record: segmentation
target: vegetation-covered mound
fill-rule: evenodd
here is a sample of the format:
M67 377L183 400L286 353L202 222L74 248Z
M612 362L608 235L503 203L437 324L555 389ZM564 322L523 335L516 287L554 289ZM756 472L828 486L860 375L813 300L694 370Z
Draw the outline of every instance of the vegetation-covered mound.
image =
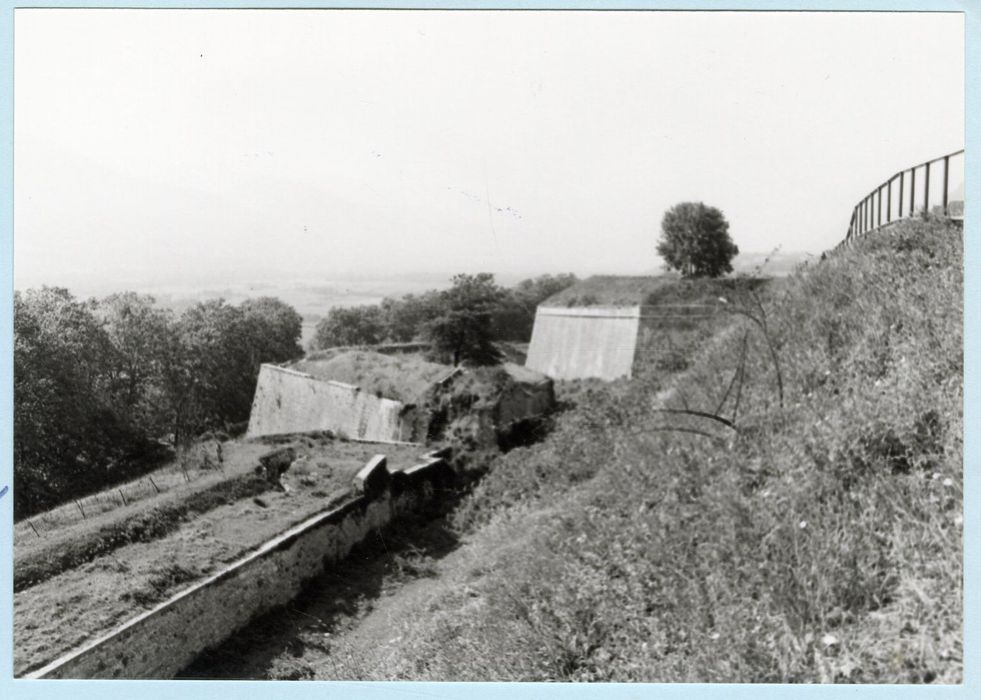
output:
M587 278L568 287L544 300L540 305L548 307L615 306L636 306L644 303L647 297L663 287L671 285L681 279L676 275L652 276L607 276L599 275Z
M449 571L429 599L405 617L401 640L386 663L318 669L318 676L451 680L555 680L749 682L958 682L962 676L962 250L960 228L934 222L912 222L867 238L816 266L769 285L756 303L750 294L728 300L736 313L674 380L652 364L633 381L583 388L546 441L503 456L454 516L470 551L465 568Z
M323 360L300 360L289 366L293 369L306 373L319 379L337 381L355 385L375 395L408 403L415 403L432 384L449 373L453 369L445 365L426 361L417 355L388 355L367 350L357 350L338 354Z
M726 278L704 278L678 279L669 284L659 286L644 297L642 303L649 306L670 305L716 305L729 303L729 297L735 294L738 301L747 292L758 289L766 283L766 278L741 276Z

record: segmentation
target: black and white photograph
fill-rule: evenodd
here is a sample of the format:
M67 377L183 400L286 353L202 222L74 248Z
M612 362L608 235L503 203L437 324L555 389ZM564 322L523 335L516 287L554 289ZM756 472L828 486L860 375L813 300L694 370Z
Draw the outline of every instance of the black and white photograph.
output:
M13 673L19 692L47 686L29 679L835 684L964 684L964 475L965 12L945 11L763 11L192 8L19 8L13 11L13 441L12 445Z

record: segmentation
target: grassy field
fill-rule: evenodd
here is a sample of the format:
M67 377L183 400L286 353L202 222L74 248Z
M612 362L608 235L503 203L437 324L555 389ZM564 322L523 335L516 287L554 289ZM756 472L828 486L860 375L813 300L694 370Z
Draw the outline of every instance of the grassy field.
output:
M559 387L569 406L546 441L504 455L450 518L462 552L439 570L425 595L399 612L383 656L308 658L306 662L316 678L597 681L955 683L962 679L962 460L963 306L961 230L938 222L910 222L896 226L753 294L747 291L727 297L728 312L684 369L672 370L648 361L632 382L586 383Z
M143 527L136 536L115 538L82 560L56 570L49 564L44 575L14 594L14 673L19 675L36 668L161 601L251 551L280 532L343 499L351 490L351 478L373 454L384 451L393 470L417 463L421 448L341 442L325 436L293 436L279 440L280 445L293 447L298 458L281 479L286 491L274 488L270 482L253 474L259 455L270 450L270 445L246 443L228 451L246 461L245 453L253 459L238 477L228 474L224 480L191 494L179 489L142 504L143 511L135 513L128 508L115 513L115 520L98 525L85 521L76 528L65 527L52 548L44 549L32 560L24 557L18 567L44 568L40 555L50 558L86 545L115 527L121 532ZM200 500L209 507L192 507ZM193 504L180 506L181 498ZM246 488L235 479L245 479Z

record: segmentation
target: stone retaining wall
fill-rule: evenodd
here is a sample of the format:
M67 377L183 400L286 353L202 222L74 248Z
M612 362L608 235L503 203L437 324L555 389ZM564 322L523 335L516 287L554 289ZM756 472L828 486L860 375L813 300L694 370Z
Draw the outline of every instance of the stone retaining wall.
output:
M206 649L218 645L261 614L289 602L330 563L343 559L358 542L396 518L420 508L453 474L440 452L426 454L426 461L403 471L389 472L383 455L372 459L355 478L355 496L338 507L313 516L286 531L212 577L198 583L99 638L28 674L27 678L96 678L169 679Z

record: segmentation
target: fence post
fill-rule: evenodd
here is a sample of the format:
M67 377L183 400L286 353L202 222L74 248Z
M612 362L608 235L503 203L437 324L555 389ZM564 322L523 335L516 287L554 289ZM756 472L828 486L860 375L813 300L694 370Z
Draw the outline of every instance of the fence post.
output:
M946 218L948 214L948 192L949 170L949 163L950 155L944 157L944 165L943 196L943 214Z
M881 227L882 223L882 186L880 185L876 192L877 196L877 219L876 228Z
M892 193L892 183L893 179L890 179L887 183L887 211L886 220L888 224L891 220L892 198L891 191Z
M909 216L912 217L915 213L915 195L916 175L916 171L915 167L911 169L911 175L910 198L910 205Z
M905 171L901 171L899 175L899 190L898 195L897 218L902 218L903 204L904 182L904 177Z
M929 214L929 197L930 175L930 167L931 163L927 162L925 165L925 176L924 181L925 185L924 200L924 213Z

